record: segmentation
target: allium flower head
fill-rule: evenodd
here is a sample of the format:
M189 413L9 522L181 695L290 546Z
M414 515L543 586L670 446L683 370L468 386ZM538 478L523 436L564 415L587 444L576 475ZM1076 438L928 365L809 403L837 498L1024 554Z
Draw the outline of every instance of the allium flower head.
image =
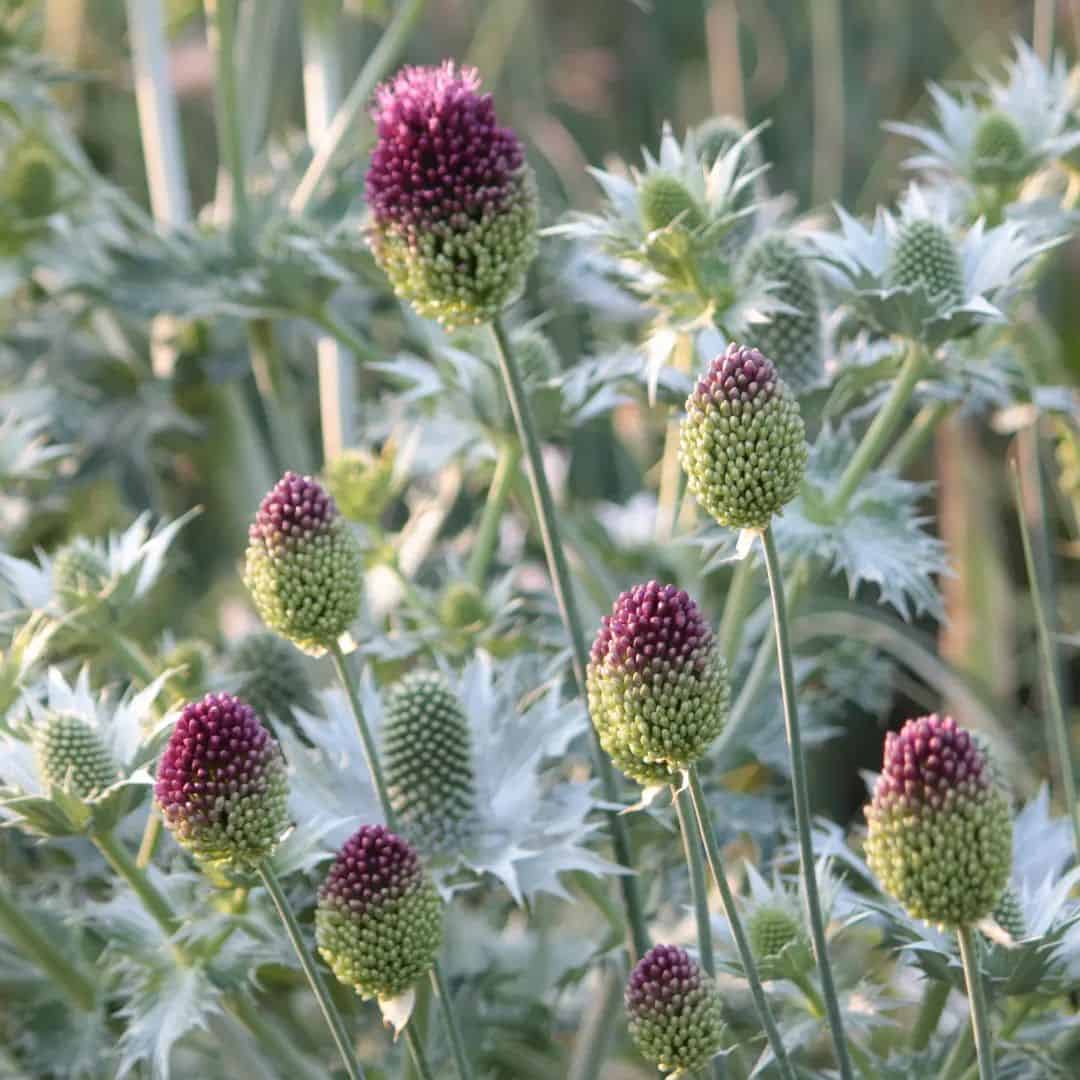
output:
M524 275L536 251L537 205L533 176L526 163L521 142L513 131L498 125L491 95L481 93L478 73L448 61L437 67L407 67L377 91L374 114L378 139L366 181L367 199L373 215L373 251L398 294L411 302L420 314L451 326L490 321L520 290Z
M1009 879L1013 827L1007 800L995 782L986 759L969 734L949 718L932 715L907 721L899 733L891 732L886 738L883 768L866 811L869 828L866 850L869 864L885 889L914 917L950 928L971 925L993 912Z
M804 426L798 406L773 362L757 349L731 344L710 366L686 402L687 415L681 427L680 458L691 491L706 510L724 527L762 529L796 495L805 470L808 453Z
M287 472L263 499L249 534L244 581L265 624L300 648L317 655L339 639L358 615L362 577L362 559L359 546L330 496L315 479Z
M685 591L653 581L622 593L604 620L592 647L587 674L587 692L590 715L604 749L619 769L645 786L671 782L675 773L701 758L726 722L729 691L726 668L710 627L697 606Z
M165 822L181 844L203 863L243 870L250 869L272 853L290 824L287 806L288 787L284 760L279 747L249 704L229 694L209 694L200 701L188 703L181 712L159 763L154 793Z
M101 735L89 724L76 715L51 712L35 733L35 745L40 776L47 785L62 788L70 782L71 791L79 798L90 798L102 792L119 779L119 771Z
M690 1073L703 1068L722 1048L723 1027L720 997L712 981L683 948L658 944L642 957L631 973L625 992L625 1004L629 1018L630 1035L641 1054L665 1073L675 1071Z
M390 999L406 992L431 968L442 939L441 905L436 891L424 873L417 853L405 840L379 825L361 827L341 848L319 892L316 916L316 934L318 949L341 983L351 986L364 998Z

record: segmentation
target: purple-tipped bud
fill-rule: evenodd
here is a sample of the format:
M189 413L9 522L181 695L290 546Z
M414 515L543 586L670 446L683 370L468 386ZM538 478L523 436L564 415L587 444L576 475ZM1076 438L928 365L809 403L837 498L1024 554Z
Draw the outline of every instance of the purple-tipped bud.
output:
M425 874L416 851L404 839L377 824L361 827L340 850L319 892L315 932L320 952L340 982L353 987L363 998L391 999L406 991L431 968L442 938L441 905L436 891Z
M272 852L289 826L285 764L277 743L263 726L251 706L230 694L209 694L200 701L188 703L181 712L159 764L154 795L165 822L181 844L203 863L249 870Z
M866 850L869 864L886 889L914 917L948 927L970 926L992 912L1008 880L1011 861L1012 824L1007 800L995 781L991 766L970 733L959 727L952 718L933 715L907 721L900 732L886 735L883 768L866 811L869 828Z
M518 291L536 248L536 196L520 140L510 129L498 126L491 95L481 93L478 73L448 61L437 67L406 67L377 91L373 113L378 138L365 184L374 222L373 252L400 295L412 302L420 314L451 325L490 321Z
M726 668L709 625L694 602L685 591L653 581L624 592L616 599L611 615L605 617L591 651L587 675L589 711L603 747L619 769L643 784L668 783L677 771L699 759L722 729L727 716L728 688Z
M713 983L683 948L667 945L658 945L651 948L632 970L625 992L625 1004L629 1017L629 1032L642 1055L663 1071L683 1071L690 1073L703 1068L722 1048L722 1015L719 995Z

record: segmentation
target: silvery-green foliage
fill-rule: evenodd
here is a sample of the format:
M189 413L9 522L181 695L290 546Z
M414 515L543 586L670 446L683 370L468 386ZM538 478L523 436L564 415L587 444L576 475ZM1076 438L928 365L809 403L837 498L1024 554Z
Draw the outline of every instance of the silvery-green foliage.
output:
M5 491L11 490L17 481L43 478L55 463L70 453L70 447L50 443L47 432L47 419L42 416L21 416L13 410L9 411L4 408L0 398L0 483L5 484Z

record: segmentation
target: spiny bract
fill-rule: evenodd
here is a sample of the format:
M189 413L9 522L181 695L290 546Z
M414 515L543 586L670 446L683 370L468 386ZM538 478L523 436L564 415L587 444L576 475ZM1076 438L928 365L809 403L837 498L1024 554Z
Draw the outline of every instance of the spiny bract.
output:
M35 734L34 743L39 773L45 785L63 788L70 781L71 790L78 798L89 799L99 794L119 779L117 766L100 735L80 717L62 713L49 713Z
M946 229L935 221L914 218L901 227L894 241L886 276L891 286L922 290L928 300L934 300L941 309L954 307L962 303L964 298L964 279L958 252Z

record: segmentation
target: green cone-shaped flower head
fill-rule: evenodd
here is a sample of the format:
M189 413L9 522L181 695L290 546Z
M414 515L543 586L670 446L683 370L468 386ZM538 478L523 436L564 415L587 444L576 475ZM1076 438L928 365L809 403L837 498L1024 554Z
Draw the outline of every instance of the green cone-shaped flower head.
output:
M656 945L645 954L632 971L625 992L625 1004L629 1019L629 1032L640 1053L663 1072L683 1071L690 1073L703 1068L722 1049L723 1031L721 1001L716 987L683 948L667 945Z
M109 582L109 572L104 558L92 548L76 542L59 550L52 562L52 579L54 587L66 602L77 604L95 597Z
M749 342L766 356L774 358L784 380L795 394L800 394L822 378L824 363L820 289L818 279L809 262L790 239L777 232L766 236L749 250L741 267L743 281L760 280L772 283L771 295L795 312L776 311L771 313L769 322L753 325L748 332Z
M442 938L441 905L436 891L424 873L417 852L402 838L378 825L360 827L339 852L319 893L316 915L316 938L320 953L341 983L352 987L364 998L393 999L406 991L431 969Z
M367 199L373 216L372 244L375 257L392 282L396 293L411 302L420 314L451 326L488 322L520 292L527 269L536 253L537 201L533 176L525 161L523 146L514 131L498 125L491 96L481 93L477 71L447 62L437 67L407 67L377 91L374 113L378 139L366 180Z
M691 492L718 523L726 527L761 529L796 495L805 470L808 452L800 410L773 362L756 349L733 344L713 362L686 402L687 415L681 427L680 458Z
M49 713L35 734L34 743L38 767L41 778L47 786L64 787L70 779L70 791L81 799L91 799L119 780L118 768L99 733L78 716L60 713Z
M362 557L359 546L330 496L315 479L287 472L262 501L254 524L250 528L244 581L265 624L307 652L319 655L346 632L359 611L362 576Z
M291 724L294 710L299 708L312 709L315 703L315 693L301 655L286 641L272 632L262 631L249 634L236 645L230 656L230 668L242 678L237 694L252 705L259 716L271 722L281 720Z
M725 664L708 623L685 591L653 581L622 593L604 620L591 650L587 674L587 693L590 714L603 748L621 771L646 786L670 782L678 771L700 759L720 732L726 720L729 691Z
M894 241L886 276L892 287L919 289L940 308L954 307L962 303L964 298L964 279L958 252L946 229L936 222L925 219L912 219L901 227Z
M913 917L950 928L972 925L993 912L1007 883L1011 864L1012 824L1007 800L994 781L986 760L968 732L959 727L952 718L932 715L907 721L899 733L891 732L886 738L883 768L866 811L869 830L866 846L868 863L885 888Z
M208 694L202 700L184 705L159 764L154 794L166 825L180 844L206 865L248 871L272 853L290 825L287 804L288 787L284 760L277 744L249 704L229 694Z
M704 223L704 217L689 191L682 182L675 177L664 173L657 173L646 179L639 193L639 201L642 223L647 231L651 231L666 228L678 219L680 224L691 232Z
M775 959L790 944L801 939L805 936L801 925L793 912L784 906L775 904L764 904L756 909L747 921L747 934L754 957L760 962Z
M978 184L1001 185L1013 183L1022 180L1028 169L1028 156L1023 136L1013 119L998 111L990 111L980 122L975 134L973 149L974 164L973 177Z
M1027 924L1021 900L1013 884L1007 884L1002 893L994 909L993 914L994 921L1015 940L1023 939L1027 934Z
M425 851L443 851L460 846L467 835L475 803L475 788L468 723L460 701L441 674L421 671L408 674L393 687L387 699L384 729L384 766L391 802L403 833Z
M453 630L463 630L482 625L490 616L484 593L470 582L460 581L449 584L440 598L438 611L441 621L446 628Z
M326 485L342 514L351 521L371 525L378 521L393 495L393 458L385 455L376 456L365 450L356 449L345 451L330 461L326 468Z
M56 162L49 150L33 141L29 141L17 151L7 168L2 182L4 198L10 202L18 215L26 219L40 219L53 213L59 205L56 174Z

